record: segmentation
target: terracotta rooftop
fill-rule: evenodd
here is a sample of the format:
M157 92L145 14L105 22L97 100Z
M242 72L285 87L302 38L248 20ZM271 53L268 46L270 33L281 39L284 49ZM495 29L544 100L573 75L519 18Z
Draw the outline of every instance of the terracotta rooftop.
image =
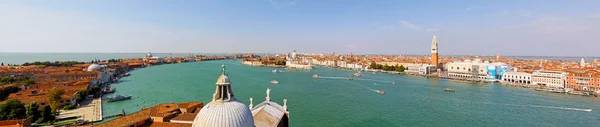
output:
M96 127L122 127L132 125L137 122L145 120L150 119L150 113L152 109L150 108L145 108L147 109L143 109L140 111L115 119L109 121L98 125L93 125Z

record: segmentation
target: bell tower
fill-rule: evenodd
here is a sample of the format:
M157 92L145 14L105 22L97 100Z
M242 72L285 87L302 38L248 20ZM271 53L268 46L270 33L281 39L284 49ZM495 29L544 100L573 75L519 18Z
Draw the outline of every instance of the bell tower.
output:
M438 61L439 63L438 56L438 44L436 40L436 36L434 34L431 47L431 64L435 66L437 70L438 68L439 70L439 65Z

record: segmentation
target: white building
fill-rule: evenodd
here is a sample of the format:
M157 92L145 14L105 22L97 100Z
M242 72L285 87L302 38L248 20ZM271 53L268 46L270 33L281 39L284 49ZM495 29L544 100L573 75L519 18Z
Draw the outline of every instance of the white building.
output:
M294 68L310 70L314 69L314 68L310 62L309 64L309 60L300 59L297 55L298 55L295 50L290 54L286 54L286 67L290 68Z
M475 61L466 60L462 62L454 62L446 64L446 67L448 71L448 76L451 77L455 78L478 79L482 79L497 80L501 79L503 73L508 71L509 69L510 71L510 66L507 64L498 62L494 63L489 63L488 61L482 62L478 59L474 60Z
M157 57L153 56L151 52L149 52L143 59L144 62L152 62L159 63L159 64L163 62L163 58L159 57Z
M407 73L418 74L423 75L427 75L432 73L436 71L436 67L434 65L422 64L411 64L413 65L408 65L406 70L404 71Z
M93 60L91 65L86 69L86 71L91 72L101 72L97 74L97 79L92 80L92 85L98 85L102 84L107 83L110 81L110 75L111 75L108 69L108 66L106 65L102 65L98 64L98 60Z
M559 71L539 70L532 73L532 84L543 85L550 87L559 88L564 88L565 86L565 80L567 75L566 72Z
M532 80L532 74L523 72L505 72L501 79L503 83L504 82L516 83L525 84L531 84Z

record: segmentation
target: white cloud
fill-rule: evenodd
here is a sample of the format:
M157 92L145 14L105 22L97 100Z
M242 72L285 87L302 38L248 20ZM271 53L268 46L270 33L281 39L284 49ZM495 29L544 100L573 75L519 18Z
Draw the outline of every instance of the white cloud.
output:
M418 31L422 30L420 29L422 28L418 26L410 23L406 21L402 20L400 22L404 27L405 28L412 29Z
M527 17L532 16L532 12L528 11L524 11L519 14L522 16L523 16Z
M276 8L277 9L279 9L286 6L296 6L297 4L298 3L294 0L268 0L270 4Z
M435 32L441 31L438 29L440 28L426 28L419 26L416 25L411 23L404 20L400 20L402 21L399 21L401 25L405 28L410 29L417 31Z
M509 9L507 8L506 8L502 10L501 13L502 14L508 14L509 13Z

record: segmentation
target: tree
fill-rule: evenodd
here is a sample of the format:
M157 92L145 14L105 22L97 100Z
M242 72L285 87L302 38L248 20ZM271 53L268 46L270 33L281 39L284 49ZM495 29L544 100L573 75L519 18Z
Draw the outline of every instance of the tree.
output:
M85 98L87 95L87 90L79 90L75 95L75 97L78 103L85 99Z
M62 95L66 92L62 89L60 89L52 88L54 89L50 89L48 93L46 94L47 98L48 103L49 102L51 109L52 107L52 112L54 112L58 109L59 105L60 107L59 102L62 98Z
M377 69L377 67L378 67L376 63L372 62L369 67L369 68L373 69Z
M6 101L2 104L0 104L0 120L8 120L21 119L25 117L25 109L24 104L22 104L19 100L15 99L11 99Z
M98 86L93 86L90 92L90 94L96 94L100 91L100 87Z
M49 121L51 121L55 119L54 115L53 115L51 107L48 105L46 105L43 110L42 113L42 119L39 119L35 122L38 123L43 123Z
M37 103L33 102L25 106L26 110L26 115L28 118L32 118L33 119L31 120L35 122L38 118L40 118L39 104L38 106Z
M397 70L395 71L400 72L404 72L406 68L403 66L401 65L395 69Z

